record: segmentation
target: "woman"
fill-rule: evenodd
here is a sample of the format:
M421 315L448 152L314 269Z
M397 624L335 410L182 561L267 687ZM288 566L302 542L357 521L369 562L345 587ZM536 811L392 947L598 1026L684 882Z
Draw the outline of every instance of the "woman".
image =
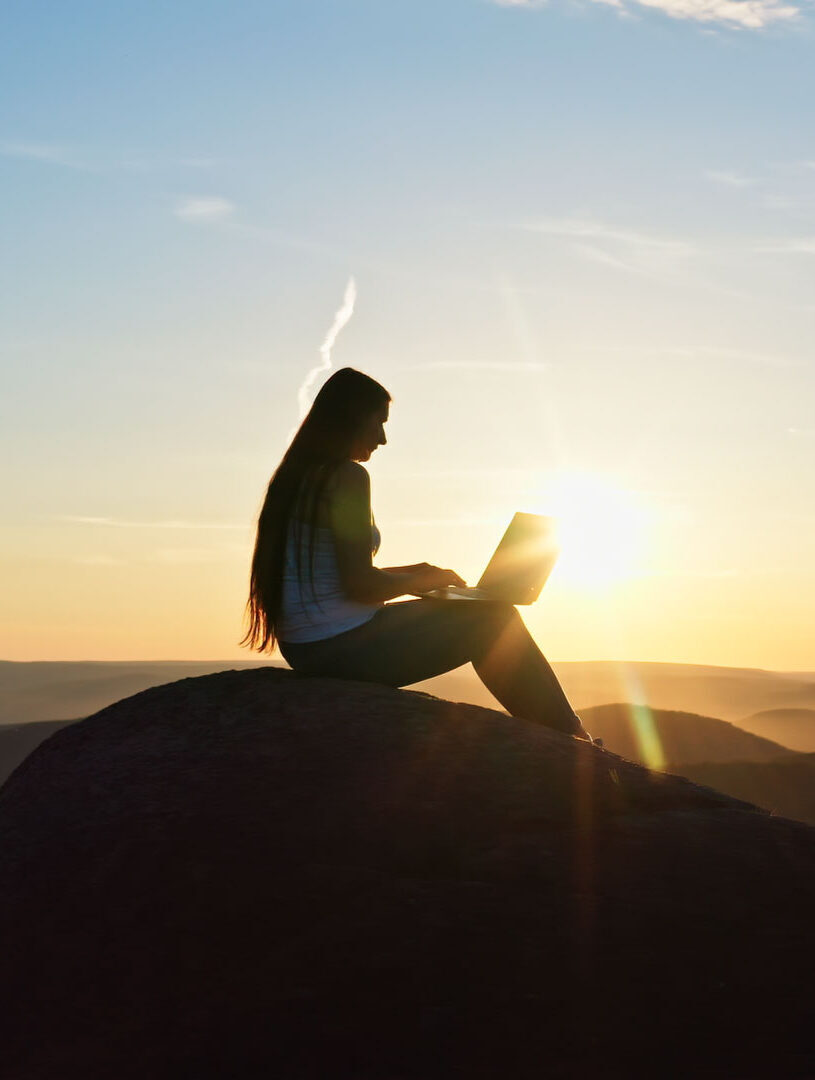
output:
M537 722L583 739L590 739L514 606L498 602L417 599L388 605L389 600L463 582L456 572L425 563L379 569L371 564L381 539L371 511L369 475L362 464L385 440L390 398L384 387L365 375L347 367L336 372L323 385L270 482L258 522L248 602L249 628L241 643L261 651L273 649L275 642L295 672L405 686L430 678L471 662L484 684L511 715Z

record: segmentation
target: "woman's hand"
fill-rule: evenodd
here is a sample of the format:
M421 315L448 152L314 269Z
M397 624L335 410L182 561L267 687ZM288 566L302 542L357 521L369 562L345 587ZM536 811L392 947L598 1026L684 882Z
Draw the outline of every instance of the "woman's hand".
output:
M450 585L465 586L466 582L453 570L441 568L427 563L418 564L417 569L409 575L409 587L407 591L411 594L417 595Z

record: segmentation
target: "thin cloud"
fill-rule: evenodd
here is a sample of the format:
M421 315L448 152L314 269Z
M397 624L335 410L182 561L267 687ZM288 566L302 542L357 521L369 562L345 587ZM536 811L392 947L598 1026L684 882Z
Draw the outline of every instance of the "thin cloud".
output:
M745 575L745 570L735 567L720 569L710 569L686 570L671 568L655 568L645 569L636 576L647 578L668 578L713 580L738 578Z
M758 182L753 178L744 176L734 172L724 171L708 170L705 174L708 179L722 186L733 188L746 188L754 185Z
M641 272L638 268L593 245L587 244L574 245L573 250L579 255L591 261L607 267L629 273L637 273Z
M185 221L196 223L209 223L227 220L232 217L236 209L235 205L228 199L216 196L195 196L185 198L176 205L174 212L176 216Z
M786 211L795 210L799 204L793 199L788 196L771 193L766 193L761 200L761 205L766 209L771 210Z
M389 471L389 475L403 479L417 478L426 479L475 479L489 477L502 479L525 478L533 474L537 477L539 470L532 467L472 468L453 468L441 469L429 464L424 468L394 469Z
M741 29L762 29L778 21L792 19L799 15L801 9L791 4L783 3L778 0L626 0L592 0L592 2L614 7L621 14L629 15L634 11L643 8L657 10L672 18ZM517 8L530 8L542 6L537 0L492 0L499 6Z
M805 237L793 237L768 243L758 246L754 249L757 253L770 254L815 255L815 236L807 236Z
M684 255L693 253L696 248L688 242L641 232L631 229L608 225L595 220L578 218L565 218L561 219L546 219L525 224L522 228L538 234L561 237L569 239L608 242L629 248Z
M211 157L179 157L178 164L185 167L196 169L206 170L215 168L218 164L218 159Z
M451 370L513 372L542 371L549 370L549 364L538 362L511 362L489 361L481 362L453 361L430 361L406 365L400 365L403 369L412 370Z
M130 173L148 175L170 170L180 169L200 171L211 171L219 164L216 158L185 156L169 156L157 155L150 152L131 151L107 160L105 168L112 171L118 170Z
M776 0L635 0L640 6L660 10L671 18L691 20L706 23L718 23L735 28L754 29L762 29L775 22L796 17L800 9L795 6L781 3Z
M106 567L121 566L127 565L124 560L108 555L91 555L73 560L77 565Z
M675 358L679 360L718 360L777 369L791 369L803 367L803 362L798 358L781 354L765 353L736 348L702 345L680 346L637 346L600 345L583 347L578 352L606 355L613 355Z
M663 354L672 354L682 358L702 358L716 360L730 361L749 364L761 367L788 369L802 366L801 361L796 358L774 353L765 353L731 347L697 346L692 348L685 348L679 347L663 350Z
M22 140L0 140L0 156L8 158L92 173L121 172L139 174L146 174L180 168L199 171L214 169L220 161L213 157L198 155L176 156L157 155L149 152L106 150L95 147L71 147L61 144Z
M227 546L212 548L165 548L156 550L153 554L153 560L162 563L174 565L207 564L220 562L246 556L243 548Z
M2 141L0 145L0 156L37 162L45 164L80 170L86 170L87 166L80 162L72 152L61 146L52 144L21 142L8 142Z
M441 527L492 524L505 521L503 515L457 515L444 517L408 518L396 518L391 520L392 525L416 527L430 527L437 528Z
M673 271L677 265L700 250L694 245L687 241L661 235L656 235L587 218L568 218L546 219L524 224L521 228L537 235L570 242L571 251L580 258L616 271L654 276Z
M178 519L143 521L128 520L105 517L70 515L62 515L57 519L72 524L113 527L118 528L185 530L238 530L245 529L245 525L220 522L197 522Z

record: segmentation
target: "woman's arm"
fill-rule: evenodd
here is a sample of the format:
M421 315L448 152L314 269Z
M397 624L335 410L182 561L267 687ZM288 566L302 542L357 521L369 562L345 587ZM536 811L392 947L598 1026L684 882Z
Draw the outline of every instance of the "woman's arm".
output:
M402 574L415 573L427 567L430 564L424 563L419 563L402 566L380 568L385 572L395 574Z
M330 505L330 519L341 583L349 598L364 603L383 602L403 595L419 593L450 584L464 584L454 572L425 564L382 570L372 566L371 535L370 481L367 471L358 463L349 461L338 469Z

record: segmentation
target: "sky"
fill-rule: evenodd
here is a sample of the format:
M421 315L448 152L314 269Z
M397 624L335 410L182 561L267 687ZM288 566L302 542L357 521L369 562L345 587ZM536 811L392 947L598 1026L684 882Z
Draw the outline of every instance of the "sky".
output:
M563 523L561 561L525 620L551 660L653 660L804 671L815 669L812 615L815 592L815 371L811 354L815 316L815 10L808 4L767 0L553 0L546 4L483 0L181 0L124 4L7 0L0 15L0 658L10 660L253 659L239 644L256 518L268 481L298 420L298 396L353 279L357 300L329 359L371 373L393 394L388 442L369 463L382 566L427 560L476 579L515 509L555 514Z

